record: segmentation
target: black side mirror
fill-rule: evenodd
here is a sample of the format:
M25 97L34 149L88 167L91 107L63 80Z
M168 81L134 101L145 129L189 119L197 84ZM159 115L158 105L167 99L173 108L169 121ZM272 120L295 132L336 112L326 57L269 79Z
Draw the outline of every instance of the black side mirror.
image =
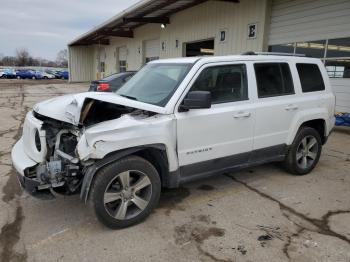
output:
M180 107L181 112L182 111L187 111L191 109L207 109L211 108L211 92L207 91L193 91L188 93Z

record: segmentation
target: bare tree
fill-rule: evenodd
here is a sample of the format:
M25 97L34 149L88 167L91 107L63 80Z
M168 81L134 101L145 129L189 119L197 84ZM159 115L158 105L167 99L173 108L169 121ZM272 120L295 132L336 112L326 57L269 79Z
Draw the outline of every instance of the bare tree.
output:
M58 52L56 62L58 66L64 67L68 67L68 53L67 49L64 49Z
M16 50L17 65L20 66L27 66L29 61L30 56L28 50L25 48L21 48Z
M16 57L9 56L5 56L2 60L3 67L4 66L15 66L16 62Z

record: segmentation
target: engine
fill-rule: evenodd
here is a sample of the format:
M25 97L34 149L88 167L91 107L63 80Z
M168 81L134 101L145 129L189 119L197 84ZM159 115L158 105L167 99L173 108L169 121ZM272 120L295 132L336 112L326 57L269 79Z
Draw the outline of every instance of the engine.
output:
M76 153L76 148L80 134L79 128L69 124L42 116L38 114L34 113L36 118L37 118L44 122L42 129L46 134L46 142L47 148L46 161L35 167L35 170L32 170L32 177L34 174L41 184L38 188L39 190L52 189L57 193L68 194L73 194L79 192L82 182L84 166L80 162Z

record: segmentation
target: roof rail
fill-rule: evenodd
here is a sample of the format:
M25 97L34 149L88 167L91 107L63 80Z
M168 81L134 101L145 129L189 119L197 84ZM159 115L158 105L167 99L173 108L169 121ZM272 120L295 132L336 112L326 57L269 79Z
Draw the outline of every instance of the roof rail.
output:
M304 54L293 54L289 53L273 52L257 52L250 51L242 53L242 55L265 55L282 56L291 56L302 57L306 57L306 55Z

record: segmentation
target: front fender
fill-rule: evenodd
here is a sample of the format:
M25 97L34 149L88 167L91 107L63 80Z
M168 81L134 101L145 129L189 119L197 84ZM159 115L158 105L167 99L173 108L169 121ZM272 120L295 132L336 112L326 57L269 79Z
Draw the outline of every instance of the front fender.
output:
M101 169L106 166L114 162L127 156L142 150L146 148L144 147L136 147L138 148L133 148L127 149L117 152L114 153L106 157L105 158L95 162L93 165L88 167L85 173L80 194L80 198L86 203L87 203L92 182L96 173Z

